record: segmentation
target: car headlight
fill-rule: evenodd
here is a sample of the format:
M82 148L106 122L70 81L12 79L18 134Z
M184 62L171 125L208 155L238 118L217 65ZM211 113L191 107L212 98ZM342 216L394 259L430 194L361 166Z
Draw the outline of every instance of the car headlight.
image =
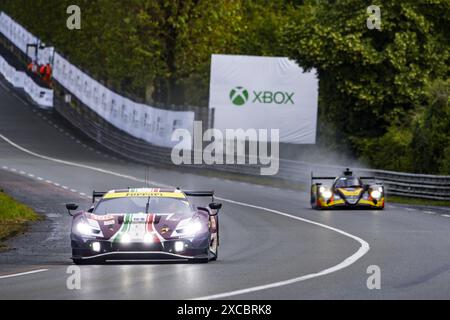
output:
M76 231L82 235L90 235L94 232L93 231L92 227L88 224L82 221L80 221L76 226Z
M322 197L326 200L330 199L332 196L332 192L330 190L326 190L321 193Z
M177 232L183 235L188 236L193 236L197 234L202 228L202 225L200 221L194 221L182 227L182 229L178 229Z
M322 193L327 189L323 186L320 186L319 188L319 192Z
M90 223L95 223L93 222L81 220L76 224L74 228L77 233L84 236L100 237L103 236L103 235L97 222L95 222L96 225L94 226Z
M198 233L201 229L202 226L200 222L198 221L194 221L196 222L192 222L185 228L184 233L188 235L194 235Z
M379 200L381 197L381 192L378 190L372 190L370 194L372 198Z

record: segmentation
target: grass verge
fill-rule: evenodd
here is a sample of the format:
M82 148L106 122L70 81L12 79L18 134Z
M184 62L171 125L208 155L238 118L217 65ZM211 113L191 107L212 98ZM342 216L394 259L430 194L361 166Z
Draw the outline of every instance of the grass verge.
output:
M9 238L24 232L27 228L28 223L32 221L36 221L42 218L32 210L32 209L25 205L18 202L0 190L0 252L7 248L3 241Z
M387 201L389 202L393 202L403 204L418 205L435 206L439 206L450 207L450 201L438 200L426 199L414 198L399 196L389 196L388 194Z

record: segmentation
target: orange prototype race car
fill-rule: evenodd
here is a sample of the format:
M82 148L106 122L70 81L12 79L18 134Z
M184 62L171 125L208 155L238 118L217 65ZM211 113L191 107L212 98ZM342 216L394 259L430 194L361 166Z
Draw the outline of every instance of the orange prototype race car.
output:
M359 208L384 209L385 201L385 193L384 186L380 183L376 182L374 177L357 177L347 168L340 177L315 177L311 172L311 205L313 209L349 208L350 209ZM328 185L318 182L314 182L318 180L333 180L332 184ZM365 184L362 180L372 180L372 184Z

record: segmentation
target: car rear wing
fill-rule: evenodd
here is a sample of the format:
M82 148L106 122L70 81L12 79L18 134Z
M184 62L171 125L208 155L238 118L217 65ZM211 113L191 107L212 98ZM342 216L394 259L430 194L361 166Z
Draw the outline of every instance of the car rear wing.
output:
M333 180L337 177L325 176L314 176L312 170L311 173L311 185L313 184L313 180Z
M183 190L183 191L186 196L197 197L210 197L212 198L212 202L214 202L214 191L197 191L187 190Z
M104 196L106 193L107 192L103 192L93 191L92 198L92 203L94 203L96 198L100 198Z

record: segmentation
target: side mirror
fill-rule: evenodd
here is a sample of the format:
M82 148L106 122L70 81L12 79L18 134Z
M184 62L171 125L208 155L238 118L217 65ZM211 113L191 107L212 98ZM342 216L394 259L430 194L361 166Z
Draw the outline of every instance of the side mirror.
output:
M216 203L214 202L209 204L209 208L215 210L220 210L222 208L222 204L220 203Z
M66 208L68 211L69 215L73 216L74 215L70 212L77 209L78 209L78 205L71 203L67 204L66 203Z

